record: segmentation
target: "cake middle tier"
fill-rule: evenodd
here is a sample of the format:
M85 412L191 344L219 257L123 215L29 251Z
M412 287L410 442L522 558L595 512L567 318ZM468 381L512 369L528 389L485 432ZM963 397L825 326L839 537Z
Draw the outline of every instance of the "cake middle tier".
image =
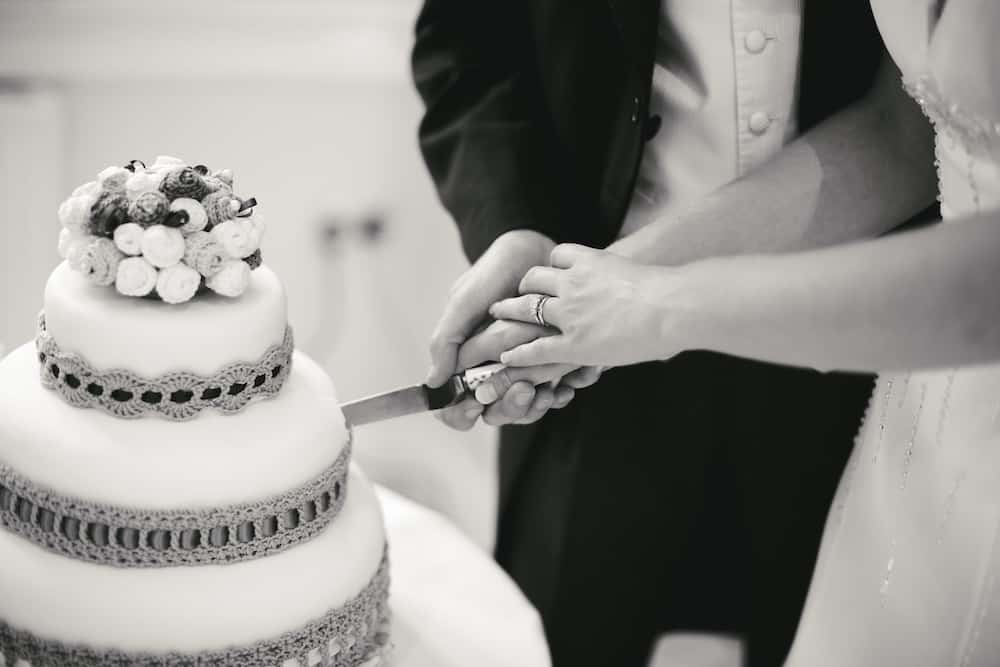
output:
M280 395L254 403L236 415L223 415L207 409L192 420L180 422L157 419L125 420L101 412L73 407L38 382L39 365L33 345L25 344L0 361L0 462L39 486L94 503L158 510L213 508L255 501L287 492L314 479L335 461L350 440L331 380L309 357L295 352L293 368Z
M3 625L44 643L130 653L194 653L250 646L310 627L357 596L370 582L382 563L386 543L380 507L369 481L356 469L352 469L349 494L339 517L312 540L276 555L234 564L154 569L114 568L62 557L2 529L0 536L0 651L3 647ZM327 643L318 637L315 645L303 645L302 653Z

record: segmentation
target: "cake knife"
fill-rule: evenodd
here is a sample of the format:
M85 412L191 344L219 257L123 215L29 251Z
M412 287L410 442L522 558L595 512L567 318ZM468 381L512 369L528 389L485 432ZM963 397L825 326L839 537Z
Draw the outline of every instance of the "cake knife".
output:
M350 425L359 426L370 423L423 412L441 409L454 405L473 395L477 387L498 372L505 368L504 364L494 363L473 368L453 376L442 387L432 388L424 384L406 387L344 403L340 407Z

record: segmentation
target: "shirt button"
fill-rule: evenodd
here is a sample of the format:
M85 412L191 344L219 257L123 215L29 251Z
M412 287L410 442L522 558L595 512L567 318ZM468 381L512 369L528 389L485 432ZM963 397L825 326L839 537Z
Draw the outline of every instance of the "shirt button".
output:
M766 45L767 41L765 34L759 30L754 30L747 33L744 40L745 46L750 53L757 54L763 51Z
M749 118L749 128L752 133L756 135L761 135L766 132L771 122L770 117L765 112L759 111L753 113Z

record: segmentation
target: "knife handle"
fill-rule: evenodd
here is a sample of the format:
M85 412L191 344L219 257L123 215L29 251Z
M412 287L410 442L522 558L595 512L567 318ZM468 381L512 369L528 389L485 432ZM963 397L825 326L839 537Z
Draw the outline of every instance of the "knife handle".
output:
M437 388L427 388L428 406L429 410L437 410L452 406L472 395L481 384L497 373L507 368L503 364L495 363L469 369L462 373L452 376L446 384Z
M505 364L497 363L493 363L472 368L465 371L462 375L467 392L474 393L477 388L492 376L506 368Z

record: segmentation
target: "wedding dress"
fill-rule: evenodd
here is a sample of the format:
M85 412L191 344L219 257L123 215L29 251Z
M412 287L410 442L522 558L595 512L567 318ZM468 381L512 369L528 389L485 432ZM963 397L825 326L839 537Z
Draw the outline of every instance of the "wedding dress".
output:
M884 375L880 376L858 441L830 513L817 567L796 640L787 663L790 667L945 666L980 667L1000 665L1000 364ZM997 0L950 0L944 4L930 0L873 0L873 8L887 47L902 72L905 84L934 123L943 224L961 224L961 217L1000 208L1000 79L993 67L1000 59L1000 43L994 41L1000 9L983 10Z

